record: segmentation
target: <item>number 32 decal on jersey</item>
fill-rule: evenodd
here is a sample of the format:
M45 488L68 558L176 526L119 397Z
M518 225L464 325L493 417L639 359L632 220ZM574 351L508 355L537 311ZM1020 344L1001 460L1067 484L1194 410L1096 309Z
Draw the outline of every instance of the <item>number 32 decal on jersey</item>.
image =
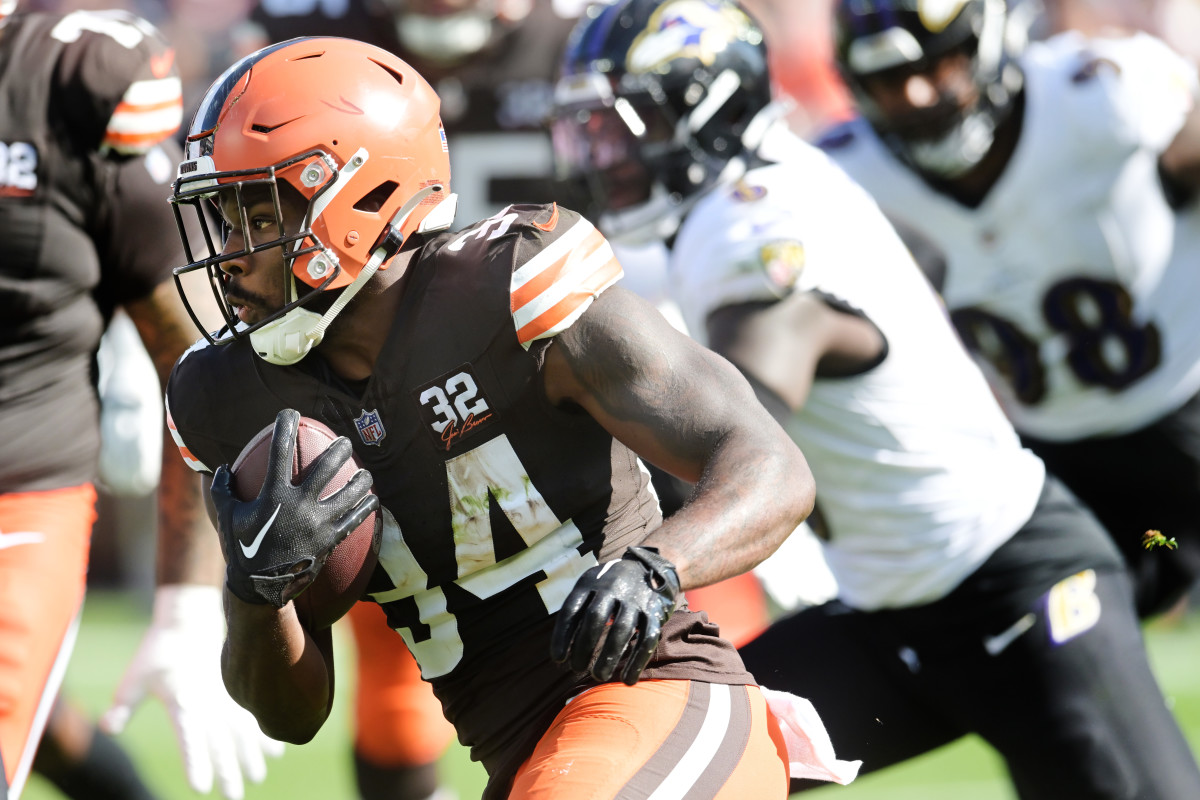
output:
M1138 324L1132 317L1133 303L1128 291L1118 283L1077 276L1052 285L1043 298L1042 311L1046 323L1065 338L1067 345L1066 363L1081 384L1120 391L1153 371L1161 361L1161 337L1154 323ZM1013 322L976 306L953 310L951 318L967 348L989 362L1009 383L1017 399L1024 405L1035 405L1043 400L1047 391L1046 370L1038 342Z
M38 156L37 151L32 144L18 141L9 143L0 142L0 196L9 197L20 197L32 195L37 186L37 176Z
M446 462L458 579L453 582L478 599L487 599L535 575L544 575L534 585L547 614L557 611L581 574L598 563L593 553L579 554L583 535L572 521L559 521L531 480L506 435L501 435ZM371 595L380 605L409 597L414 598L420 623L398 629L421 668L423 678L429 679L448 674L462 659L464 650L454 610L450 609L442 586L428 587L428 574L420 567L393 516L385 510L385 527L378 560L396 588ZM496 558L489 512L493 501L526 544L526 549L500 562Z

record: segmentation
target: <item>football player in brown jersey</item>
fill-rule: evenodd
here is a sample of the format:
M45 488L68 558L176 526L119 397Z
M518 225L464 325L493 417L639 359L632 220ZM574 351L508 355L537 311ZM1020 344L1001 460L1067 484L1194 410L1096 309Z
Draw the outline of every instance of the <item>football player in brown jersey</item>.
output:
M554 71L577 11L556 0L349 0L343 3L289 3L261 0L252 8L247 27L254 32L252 49L297 37L312 35L349 37L382 47L409 63L431 84L442 100L440 115L446 131L459 220L474 221L495 213L509 203L549 202L554 199L576 208L552 179L552 155L545 120L551 108ZM373 603L361 603L347 616L356 647L366 657L356 658L353 701L355 778L362 800L422 800L436 796L437 761L454 735L406 648ZM753 574L687 592L689 605L706 610L725 636L738 645L765 627L768 616L766 597ZM619 252L628 288L656 300L653 265ZM665 514L674 513L688 489L651 466L652 478Z
M273 737L304 743L324 724L332 701L333 647L329 630L308 630L291 603L344 531L378 502L384 520L378 567L366 592L405 640L462 740L490 773L485 798L649 796L664 780L677 795L785 798L789 766L779 720L735 653L704 616L676 606L679 591L746 571L767 556L811 509L814 489L806 462L731 365L677 332L647 304L615 285L622 272L604 238L580 215L556 205L511 206L456 233L438 96L406 62L363 43L317 37L267 47L230 67L209 89L191 127L173 198L181 216L212 203L225 221L220 236L184 237L191 263L177 271L206 270L227 325L178 361L166 393L170 424L187 463L213 473L212 503L226 557L228 638L222 662L227 687ZM281 469L271 469L257 500L234 500L228 467L248 440L274 420L279 468L284 467L300 415L317 418L345 438L332 464L354 452L369 472L325 503L297 492ZM687 505L662 521L641 457L698 484Z
M133 320L163 379L194 336L167 269L180 252L165 199L176 147L165 141L178 129L182 115L181 87L172 49L147 22L124 12L27 13L6 0L0 10L0 186L0 556L0 757L4 763L0 797L17 798L23 789L43 725L62 720L89 745L61 737L51 740L39 763L61 786L81 797L140 797L127 775L89 773L108 742L83 721L51 711L72 646L83 595L94 504L99 431L93 361L102 332L118 306ZM182 599L205 596L213 635L183 640L187 647L161 647L159 660L139 656L126 684L128 699L173 684L182 690L168 705L189 745L184 757L195 788L208 792L215 772L228 797L242 796L240 755L258 754L247 770L255 777L264 769L254 722L228 698L216 675L221 635L218 549L209 545L197 480L167 451L159 494L161 538L156 618L198 606ZM179 658L192 663L170 675ZM223 696L228 717L211 698ZM203 712L181 721L181 710Z
M460 219L475 220L491 215L510 202L548 202L552 199L550 143L543 124L551 103L553 68L574 20L563 16L552 0L395 0L351 0L341 3L282 3L275 0L262 0L253 6L247 23L249 50L297 37L317 35L353 38L387 49L417 69L442 97L441 118L445 125ZM389 628L377 605L361 602L347 617L357 652L353 685L353 752L357 789L363 800L424 800L437 797L437 761L453 738L453 731L401 639Z

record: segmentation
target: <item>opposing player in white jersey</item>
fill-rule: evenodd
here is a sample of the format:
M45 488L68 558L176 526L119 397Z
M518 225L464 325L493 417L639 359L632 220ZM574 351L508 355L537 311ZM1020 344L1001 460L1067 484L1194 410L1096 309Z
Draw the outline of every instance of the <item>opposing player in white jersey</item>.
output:
M826 151L873 195L884 211L917 227L940 247L948 264L942 294L958 329L1026 443L1097 513L1132 566L1140 614L1149 615L1169 608L1200 576L1200 440L1192 433L1200 428L1200 287L1195 270L1200 257L1200 214L1193 194L1200 181L1200 132L1196 70L1159 41L1143 33L1120 39L1088 39L1072 32L1023 47L1021 31L1007 20L1002 0L982 0L936 5L908 0L847 0L837 5L837 57L863 115L824 137ZM1179 541L1179 550L1143 548L1140 537L1151 528Z
M651 232L670 243L672 282L691 332L739 366L809 459L818 488L816 517L840 597L778 621L740 651L758 681L808 696L826 721L836 750L872 771L976 732L1003 754L1021 798L1149 798L1179 800L1195 796L1200 773L1150 671L1121 557L1094 517L1024 447L940 310L936 296L876 204L823 154L792 136L773 118L761 31L728 0L624 0L584 18L570 41L559 85L555 143L562 162L591 180L610 237Z

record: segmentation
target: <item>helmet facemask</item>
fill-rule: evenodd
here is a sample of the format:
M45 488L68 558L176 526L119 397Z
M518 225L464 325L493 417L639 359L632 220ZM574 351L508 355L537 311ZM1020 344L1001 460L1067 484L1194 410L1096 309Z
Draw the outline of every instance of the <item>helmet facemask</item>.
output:
M193 178L180 176L171 199L188 263L174 270L176 282L188 311L209 342L250 336L253 341L257 332L279 326L283 319L305 320L311 328L322 316L306 308L343 275L336 255L323 244L311 226L315 210L324 194L337 185L338 171L327 153L311 152L290 161L261 170L207 173ZM230 276L221 266L272 249L280 250L280 268L284 270L282 306L251 325L241 320L228 298ZM222 337L208 333L182 286L181 277L196 270L203 270L225 325ZM280 172L305 162L320 161L325 168L306 167L307 175L329 174L329 179L316 189L298 225L284 215L285 205L293 209L305 203L303 196L278 177ZM279 236L267 241L256 235L246 209L269 199ZM244 247L235 252L224 252L232 232L231 224L238 228ZM227 208L237 209L232 224L224 219L217 210L223 197ZM316 285L297 282L295 273L298 268L305 269ZM219 237L214 237L209 219L219 219ZM193 243L190 231L200 231L200 240ZM195 219L194 227L185 223L185 215ZM291 198L285 204L281 187Z
M867 7L866 15L857 24L847 21L857 7L851 0L843 0L837 17L839 25L838 62L862 114L896 156L924 174L951 180L975 168L991 150L997 128L1011 113L1023 82L1015 57L1023 44L1023 32L1013 29L1003 0L967 0L951 20L933 23L926 20L919 1L914 12L907 4L884 1ZM976 96L968 108L960 108L959 100L942 92L936 102L899 117L889 117L879 108L868 86L886 75L928 74L942 58L964 55ZM883 6L897 6L906 10L885 12Z
M590 72L579 81L561 82L558 88L557 111L551 129L561 178L581 182L591 207L586 209L609 237L632 245L673 234L685 207L685 198L693 195L695 186L703 181L705 155L691 147L685 123L662 98L662 92L643 89L614 94L606 77Z
M631 245L671 237L690 208L715 184L740 177L757 147L763 126L757 122L771 105L762 33L745 13L732 4L692 2L659 3L642 0L627 0L579 23L569 45L556 89L552 131L559 177L584 182L595 207L590 214L609 238Z
M450 228L456 200L449 190L449 157L436 94L411 67L386 51L346 38L296 39L265 48L233 65L210 87L193 120L172 198L189 262L176 270L177 277L203 269L228 330L217 338L208 332L179 285L193 318L211 344L249 337L256 354L273 364L293 364L321 342L331 322L379 270L384 270L409 236ZM244 322L229 301L229 289L240 290L236 259L254 259L254 268L271 266L260 252L276 248L284 279L264 318L256 318L262 298L246 297L251 310ZM229 225L237 228L244 246L235 254L226 235L217 242L206 214L220 201ZM276 236L269 241L256 240L253 225L273 222ZM189 208L200 233L191 237L183 219ZM246 203L256 204L256 219L247 219Z

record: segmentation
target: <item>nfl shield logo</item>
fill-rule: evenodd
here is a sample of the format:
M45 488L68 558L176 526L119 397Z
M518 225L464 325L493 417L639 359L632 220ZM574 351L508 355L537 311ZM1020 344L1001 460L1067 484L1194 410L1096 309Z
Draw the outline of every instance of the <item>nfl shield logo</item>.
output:
M382 439L387 435L377 410L368 411L364 409L362 413L354 422L361 439L367 445L378 445Z

